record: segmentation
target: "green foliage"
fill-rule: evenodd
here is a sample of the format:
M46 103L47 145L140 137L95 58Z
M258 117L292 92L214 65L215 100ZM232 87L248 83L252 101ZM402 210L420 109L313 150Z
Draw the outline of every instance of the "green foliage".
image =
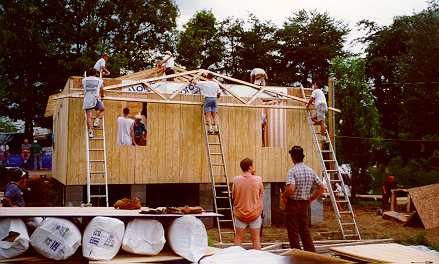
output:
M421 245L430 246L430 242L428 240L426 236L427 235L426 231L425 231L416 235L400 242L403 244L408 245Z
M12 133L17 131L17 129L14 125L9 119L0 117L0 132L7 133Z
M285 82L301 81L304 85L309 77L324 83L328 80L329 65L329 61L334 58L343 54L342 50L344 39L349 31L347 26L331 17L326 13L318 13L316 10L308 12L305 10L301 10L292 16L284 23L283 27L279 32L279 36L281 45L280 52L282 56L282 61L283 73L278 77Z
M218 24L215 17L211 11L202 10L197 12L184 26L184 31L180 33L179 39L177 45L178 57L179 63L190 69L199 68L208 68L215 67L222 60L224 49L222 41L220 39Z
M145 61L150 60L152 54L168 46L169 34L176 26L177 8L172 0L131 0L127 1L55 0L42 1L26 0L2 0L0 4L0 70L0 112L14 119L24 119L26 124L25 133L32 135L32 122L35 118L40 122L48 96L62 88L69 75L82 75L83 70L93 65L103 51L110 53L109 67L113 77L119 75L119 68L128 68L132 70L138 70L145 67Z
M332 76L336 78L335 90L336 106L341 109L341 113L336 115L336 123L340 124L337 128L337 134L348 137L337 138L337 156L340 163L349 163L352 170L353 190L354 194L358 191L367 192L371 181L366 169L374 163L374 153L378 146L376 141L365 140L356 138L376 138L379 134L379 117L378 113L371 90L367 82L365 72L365 63L364 59L352 57L350 58L337 58L332 60L330 69Z

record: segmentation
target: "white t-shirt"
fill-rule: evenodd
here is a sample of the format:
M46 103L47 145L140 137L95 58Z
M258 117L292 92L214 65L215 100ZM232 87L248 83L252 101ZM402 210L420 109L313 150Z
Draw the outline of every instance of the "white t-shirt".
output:
M87 77L82 79L82 84L84 91L84 95L83 108L85 109L89 109L95 107L96 103L96 100L100 98L99 93L100 90L103 86L103 80L97 77L93 76L89 76Z
M200 93L205 97L214 97L216 98L218 93L220 93L220 88L219 84L213 81L207 80L205 81L201 81L197 82L197 85L200 89Z
M165 68L174 68L174 58L172 56L168 55L167 54L164 58L166 61L164 65Z
M94 68L95 70L99 71L103 68L105 68L106 64L106 60L105 62L104 58L101 58L95 63Z
M265 70L264 70L260 68L254 68L251 73L251 76L253 76L258 79L259 78L265 77L266 73Z
M324 94L322 90L320 89L314 89L311 95L311 97L315 99L315 104L316 106L320 104L325 104L326 106L326 99Z
M132 145L132 139L130 133L131 126L133 125L134 121L134 120L123 116L119 116L117 120L118 127L117 142L118 145Z

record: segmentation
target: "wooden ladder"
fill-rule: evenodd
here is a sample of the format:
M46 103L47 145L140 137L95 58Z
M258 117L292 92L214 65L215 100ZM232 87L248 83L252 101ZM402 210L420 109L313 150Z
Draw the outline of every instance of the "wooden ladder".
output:
M87 174L87 206L101 206L103 200L105 199L105 206L109 207L108 194L107 165L106 161L105 132L105 121L103 116L102 118L100 127L94 127L94 137L90 138L88 134L87 119L86 120L85 128L86 146ZM93 117L93 123L94 121L96 117Z
M219 127L219 132L214 134L208 132L208 125L204 113L202 113L202 125L204 128L205 140L207 152L209 172L211 180L214 204L214 209L215 213L222 214L224 217L216 217L218 231L220 243L223 243L223 234L234 234L235 227L234 222L230 188L228 179L221 134L221 130ZM218 177L220 179L218 184L217 181Z
M323 136L320 131L320 126L316 127L311 119L311 111L307 109L307 119L309 128L312 134L312 140L318 155L321 165L323 176L326 182L327 190L329 194L334 212L335 212L336 219L344 239L361 239L361 237L352 207L346 189L335 153L333 146L330 140L328 128ZM301 90L303 99L309 100L310 96L309 91L307 89L308 95L302 86ZM341 188L341 192L337 191L336 184L338 184Z

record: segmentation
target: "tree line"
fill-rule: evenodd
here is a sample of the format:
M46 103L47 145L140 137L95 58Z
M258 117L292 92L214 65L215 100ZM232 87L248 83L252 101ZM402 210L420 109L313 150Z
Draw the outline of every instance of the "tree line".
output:
M209 10L198 11L179 31L175 23L180 11L173 0L116 0L112 1L94 0L0 0L0 111L2 116L25 120L27 135L32 134L32 123L50 126L52 121L42 118L48 96L60 91L69 75L81 75L84 69L92 65L104 51L110 54L109 68L114 77L128 71L137 71L154 66L155 59L166 50L174 51L177 62L189 69L206 68L248 81L249 70L257 66L268 71L270 85L290 86L297 82L305 84L311 79L326 83L329 77L336 78L336 107L343 111L337 117L337 150L342 162L351 164L358 191L368 191L382 180L383 175L403 171L400 181L408 186L439 181L437 170L439 166L438 145L439 126L434 123L438 116L439 86L439 69L435 64L439 58L439 10L437 1L432 1L427 9L409 16L396 17L390 26L380 27L371 21L361 21L358 25L367 31L359 40L367 47L363 56L356 56L343 49L350 27L325 12L300 10L291 14L281 26L262 20L251 14L245 19L230 17L219 21Z

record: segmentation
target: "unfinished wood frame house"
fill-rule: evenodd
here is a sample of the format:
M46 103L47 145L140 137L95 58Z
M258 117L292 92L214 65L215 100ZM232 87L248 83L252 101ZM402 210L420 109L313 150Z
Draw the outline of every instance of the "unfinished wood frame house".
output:
M190 71L178 70L176 74L164 76L154 68L116 78L104 79L105 91L105 148L110 201L126 196L139 196L146 205L157 205L153 200L160 196L177 196L176 201L184 201L184 188L190 188L190 193L197 192L187 203L197 203L207 207L212 201L210 187L212 180L209 174L209 162L202 119L202 97L190 83L191 79L202 79L206 70L196 70ZM314 150L312 136L308 127L304 96L303 92L310 93L311 88L260 86L212 72L217 80L222 83L223 94L219 100L220 125L227 177L231 181L234 176L241 173L239 162L246 157L253 159L257 172L266 184L266 204L277 206L277 197L271 203L269 198L279 195L279 186L285 182L288 170L292 165L288 150L295 145L303 146L305 153L305 162L317 172L321 171L318 153ZM84 190L87 180L86 133L82 97L81 77L69 77L62 93L50 96L45 115L53 117L54 148L53 161L53 177L65 186L65 204L76 204L85 199ZM116 143L117 135L117 119L122 113L123 107L129 107L131 116L142 112L148 131L146 146L120 146ZM329 89L329 129L333 129L331 118L333 114L331 89ZM124 189L116 189L116 185L129 186ZM224 178L218 177L215 182L223 182ZM167 190L163 185L174 185ZM89 156L96 159L103 158Z

